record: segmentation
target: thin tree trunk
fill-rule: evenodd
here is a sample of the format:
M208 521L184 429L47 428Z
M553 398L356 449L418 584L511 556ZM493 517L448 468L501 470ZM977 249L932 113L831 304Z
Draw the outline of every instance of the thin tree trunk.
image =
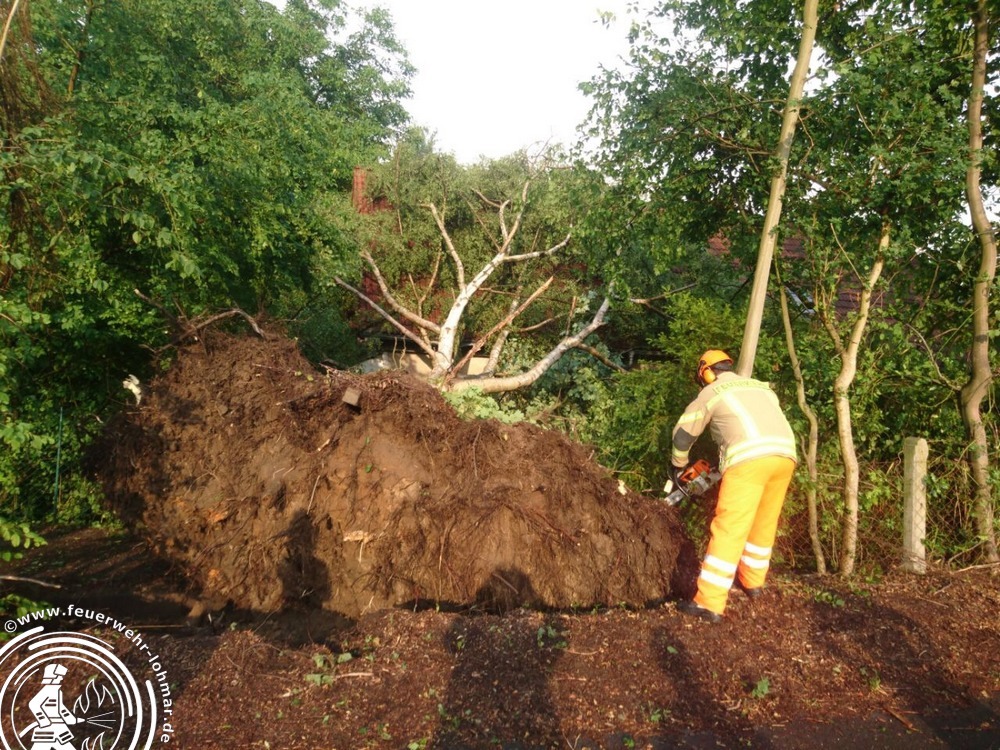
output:
M70 74L67 89L67 93L70 97L75 93L80 71L84 61L85 51L87 45L89 30L93 17L94 9L95 9L93 0L89 0L86 4L86 13L80 36L80 48L77 50L72 68Z
M758 257L737 370L741 375L748 376L752 374L763 315L763 311L771 265L776 241L776 232L781 216L783 198L785 191L790 153L799 116L799 110L814 44L818 21L818 0L805 0L803 11L803 28L795 68L791 77L789 95L785 106L776 157L780 166L772 179L769 199L759 246Z
M845 515L842 533L842 555L840 573L847 578L853 574L856 562L859 509L859 484L860 470L853 435L852 417L849 391L857 372L857 357L869 316L872 293L884 267L884 256L889 245L890 227L886 223L882 229L877 255L868 276L866 285L860 294L859 309L846 347L842 346L833 321L828 318L823 319L841 355L841 368L834 382L834 402L842 460L845 474L843 492Z
M990 295L997 268L997 247L995 234L984 207L980 183L983 143L982 114L987 68L989 14L985 0L978 0L975 16L975 44L971 91L968 104L968 121L970 160L967 171L966 190L973 227L980 242L981 258L972 293L972 315L971 374L960 395L962 415L971 445L969 458L974 488L974 508L978 535L984 546L986 558L991 562L1000 562L994 525L994 508L989 475L989 445L981 411L982 403L989 393L992 381L989 346L990 322Z
M13 0L10 9L4 22L2 32L0 32L0 61L2 61L4 53L7 43L14 17L17 12L20 0Z
M797 401L809 424L809 432L805 454L805 459L808 476L808 484L806 489L810 538L818 573L826 574L827 570L825 557L819 534L819 517L817 500L818 476L817 458L818 448L818 419L806 398L805 385L800 363L795 346L786 292L783 284L780 288L781 309L786 341L786 345L796 383Z

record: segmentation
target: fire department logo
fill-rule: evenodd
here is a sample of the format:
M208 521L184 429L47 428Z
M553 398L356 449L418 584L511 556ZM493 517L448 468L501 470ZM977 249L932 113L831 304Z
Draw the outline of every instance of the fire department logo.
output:
M130 750L151 748L158 729L157 707L160 701L152 681L138 682L108 642L87 633L58 632L46 633L44 627L36 627L13 638L0 649L0 744L4 750Z

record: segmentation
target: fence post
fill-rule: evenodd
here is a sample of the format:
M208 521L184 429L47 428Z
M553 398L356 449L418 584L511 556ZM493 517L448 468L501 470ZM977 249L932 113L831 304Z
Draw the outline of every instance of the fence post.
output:
M903 569L908 572L922 574L926 572L926 552L924 543L926 535L926 481L928 453L928 442L922 438L905 438L904 443L904 508L903 531Z

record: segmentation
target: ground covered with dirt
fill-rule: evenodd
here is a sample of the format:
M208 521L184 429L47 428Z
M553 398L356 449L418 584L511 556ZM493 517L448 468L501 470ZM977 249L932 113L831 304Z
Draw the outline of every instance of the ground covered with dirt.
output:
M145 386L142 401L111 428L95 462L128 531L51 531L48 544L10 567L12 591L59 607L73 604L104 612L142 631L168 671L175 701L173 746L184 748L523 748L823 747L1000 748L1000 581L993 566L852 582L777 569L764 596L752 602L735 591L723 624L711 625L678 613L674 603L692 592L698 552L683 532L676 511L630 491L593 462L588 449L533 426L459 421L433 390L404 376L314 372L285 338L238 338L214 334L183 351L162 378ZM68 619L58 618L66 628L99 632L91 619Z
M50 536L50 542L12 568L16 574L63 586L53 590L22 581L13 588L56 605L73 603L99 609L140 628L168 670L175 698L175 748L406 748L868 748L1000 748L1000 636L997 625L1000 588L989 568L914 576L895 574L873 584L848 584L836 578L777 573L765 597L752 603L735 595L722 625L710 625L678 613L673 605L548 611L520 608L502 614L393 608L367 614L350 623L332 623L313 608L263 615L224 609L196 620L188 617L191 591L182 571L132 535L89 530ZM102 632L80 620L65 627Z

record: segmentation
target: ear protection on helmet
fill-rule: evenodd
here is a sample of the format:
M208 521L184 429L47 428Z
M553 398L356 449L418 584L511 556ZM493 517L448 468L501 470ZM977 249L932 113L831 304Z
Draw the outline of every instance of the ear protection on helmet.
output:
M723 362L734 363L730 356L723 351L719 350L708 350L701 356L696 373L696 379L699 384L707 386L714 382L717 377L712 367Z
M699 381L706 385L710 384L716 380L716 373L708 366L701 363L699 364L698 377Z

